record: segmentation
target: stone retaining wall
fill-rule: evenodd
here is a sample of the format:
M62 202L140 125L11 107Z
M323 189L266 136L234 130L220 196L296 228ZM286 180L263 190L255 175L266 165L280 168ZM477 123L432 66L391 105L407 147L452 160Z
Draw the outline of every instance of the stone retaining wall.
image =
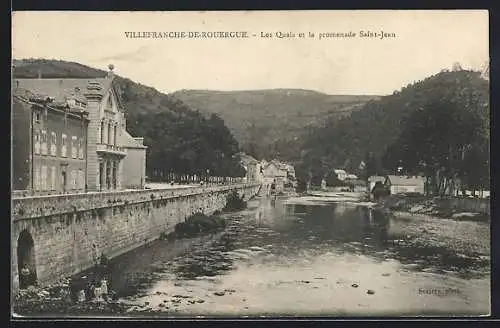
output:
M18 289L18 258L17 253L18 239L22 231L28 232L34 241L35 267L39 284L44 285L62 276L75 274L94 265L102 254L112 258L158 238L162 232L171 231L177 223L198 211L209 214L224 207L228 193L235 190L247 200L253 197L260 188L260 184L240 184L206 187L189 187L180 189L165 189L125 191L17 198L12 199L12 267L14 289Z

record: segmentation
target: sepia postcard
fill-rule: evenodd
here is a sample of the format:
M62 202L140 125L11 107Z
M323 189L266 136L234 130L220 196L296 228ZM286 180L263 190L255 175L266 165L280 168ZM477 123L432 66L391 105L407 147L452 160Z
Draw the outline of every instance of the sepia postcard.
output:
M487 10L325 10L307 11L101 12L16 11L12 13L11 182L11 312L14 319L100 317L126 318L399 317L473 317L490 315L490 187L489 18Z

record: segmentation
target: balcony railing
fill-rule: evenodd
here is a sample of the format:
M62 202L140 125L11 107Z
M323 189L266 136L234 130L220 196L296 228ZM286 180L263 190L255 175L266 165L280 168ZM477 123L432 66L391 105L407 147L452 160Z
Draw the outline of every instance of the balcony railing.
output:
M113 154L121 155L125 156L126 154L127 153L125 148L120 146L115 145L103 144L97 144L97 151L100 152L112 153Z

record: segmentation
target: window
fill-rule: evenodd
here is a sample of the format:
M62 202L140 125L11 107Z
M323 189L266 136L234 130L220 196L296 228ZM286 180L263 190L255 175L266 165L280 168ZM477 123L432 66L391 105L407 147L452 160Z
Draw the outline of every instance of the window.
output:
M53 156L57 156L57 136L56 132L51 132L51 141L50 154Z
M67 136L64 134L62 134L62 138L61 151L61 156L63 157L67 157Z
M34 177L34 189L36 190L40 190L40 171L38 166L35 166L34 169L34 173L33 171Z
M80 189L84 189L85 187L85 178L83 170L79 170L78 172L79 184L78 182L79 188Z
M56 190L57 189L56 186L56 177L57 175L56 170L56 166L52 166L51 171L52 171L51 174L51 184L52 190Z
M76 136L72 136L71 153L71 157L76 159L77 157L77 138Z
M108 125L107 142L108 145L112 145L113 144L112 139L112 126L110 122Z
M36 112L34 117L35 123L40 123L41 121L41 116L40 112Z
M38 131L34 131L34 150L35 154L40 154L40 132Z
M47 190L47 166L43 165L41 168L41 190Z
M114 125L113 130L113 141L114 143L112 144L116 146L117 144L117 125Z
M46 130L42 130L41 139L41 152L43 155L47 155L47 132Z
M84 159L84 142L83 138L79 138L79 150L78 154L79 159Z
M76 171L74 170L72 170L71 173L71 177L72 185L73 189L76 189L77 187L76 175Z
M105 125L104 121L101 121L101 127L100 132L101 140L101 144L104 144L105 142L105 135L104 135L106 130L105 129Z

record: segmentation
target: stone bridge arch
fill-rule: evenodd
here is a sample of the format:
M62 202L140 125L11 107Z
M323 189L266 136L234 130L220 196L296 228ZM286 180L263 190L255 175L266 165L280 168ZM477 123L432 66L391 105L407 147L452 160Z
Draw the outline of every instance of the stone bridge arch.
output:
M17 260L18 278L19 288L23 289L37 282L36 262L35 251L35 247L34 240L30 232L26 228L19 233L17 240ZM27 268L29 271L29 275L23 275L22 272L23 268Z

